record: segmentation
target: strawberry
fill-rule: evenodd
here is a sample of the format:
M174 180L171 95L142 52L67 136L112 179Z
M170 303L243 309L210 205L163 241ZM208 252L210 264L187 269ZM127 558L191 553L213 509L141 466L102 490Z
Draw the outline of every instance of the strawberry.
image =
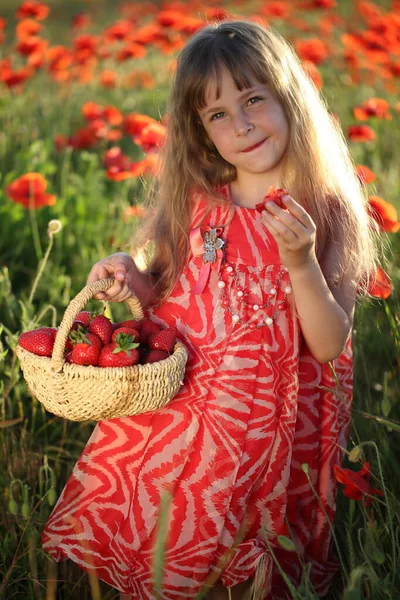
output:
M56 332L55 328L43 327L37 329L25 332L20 335L18 342L21 347L30 352L36 355L50 357L53 349Z
M104 315L101 314L94 317L91 321L89 327L89 332L94 333L99 336L104 346L105 345L111 342L111 338L113 331L113 326L110 320Z
M75 319L75 321L79 321L83 323L84 327L88 328L91 321L93 317L94 313L87 311L83 311L79 312Z
M99 359L99 367L119 367L132 366L138 363L140 356L138 351L136 348L140 345L131 342L128 335L125 340L121 340L119 343L113 342L103 347Z
M65 348L68 352L68 350L72 350L74 342L74 338L73 334L71 337L71 332L74 331L78 331L84 333L88 332L83 322L81 321L75 320L72 325L71 327L71 331L66 341Z
M169 327L153 335L149 339L148 344L150 349L159 350L163 350L167 352L171 352L174 347L177 334L177 330L176 327Z
M76 341L72 350L70 359L74 364L85 365L97 365L99 360L100 353L102 349L102 343L100 338L95 334L90 332L85 334L80 334L81 338ZM76 332L79 336L79 332Z
M168 352L161 350L151 350L145 358L144 360L144 364L152 363L160 361L170 357L168 356L170 356Z
M114 342L118 341L117 337L121 334L125 334L129 336L135 338L133 339L139 341L139 332L135 329L128 327L120 327L113 332L111 341Z
M275 202L280 208L285 209L286 207L283 200L283 196L289 195L284 189L280 188L276 190L271 186L268 193L264 198L262 202L257 204L255 207L257 211L261 213L264 210L266 210L265 207L266 202L271 201Z
M161 331L161 327L154 322L149 319L144 319L141 321L140 332L140 344L147 344L149 337Z
M136 330L139 331L140 329L141 322L136 320L131 319L133 320L122 321L124 322L118 322L113 324L113 330L117 329L121 327L128 327Z

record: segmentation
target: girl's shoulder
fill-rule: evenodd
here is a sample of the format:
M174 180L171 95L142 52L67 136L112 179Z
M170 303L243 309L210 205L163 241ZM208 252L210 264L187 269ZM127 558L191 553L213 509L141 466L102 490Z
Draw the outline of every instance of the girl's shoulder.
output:
M223 216L219 213L229 214L231 210L231 207L228 196L226 195L224 186L219 186L214 189L220 199L219 203L215 198L200 190L192 190L190 194L191 212L191 229L199 226L214 216L219 219Z

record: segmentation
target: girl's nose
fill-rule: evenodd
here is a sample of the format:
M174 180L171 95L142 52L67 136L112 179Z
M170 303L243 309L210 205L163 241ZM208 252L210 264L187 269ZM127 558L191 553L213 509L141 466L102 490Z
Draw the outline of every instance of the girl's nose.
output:
M250 122L246 114L240 114L242 115L237 115L234 122L234 126L237 137L238 136L246 135L254 129L254 125Z

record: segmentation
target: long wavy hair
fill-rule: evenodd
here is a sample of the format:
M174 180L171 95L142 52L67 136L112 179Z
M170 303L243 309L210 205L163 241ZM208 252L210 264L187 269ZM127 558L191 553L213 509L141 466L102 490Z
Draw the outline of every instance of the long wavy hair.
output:
M351 274L359 295L366 297L369 283L376 278L377 267L385 258L379 254L380 234L378 227L368 213L366 191L359 182L344 136L336 120L330 113L318 90L304 71L298 57L288 42L277 32L256 22L230 19L221 22L208 24L191 38L178 56L167 112L167 127L165 141L160 152L158 172L151 181L144 202L152 216L141 224L133 240L132 254L137 257L139 252L144 256L147 270L153 274L158 304L168 297L177 281L189 256L189 234L193 205L192 200L194 192L202 193L208 200L210 207L228 202L217 188L236 179L236 168L222 158L210 140L199 117L199 111L205 107L207 84L216 80L218 98L221 70L226 67L239 90L250 87L249 74L262 84L267 84L284 110L289 126L289 142L285 153L281 185L308 211L316 226L316 254L323 271L323 258L330 244L337 243L340 250L340 262L337 272L326 281L330 287L340 284L344 276Z

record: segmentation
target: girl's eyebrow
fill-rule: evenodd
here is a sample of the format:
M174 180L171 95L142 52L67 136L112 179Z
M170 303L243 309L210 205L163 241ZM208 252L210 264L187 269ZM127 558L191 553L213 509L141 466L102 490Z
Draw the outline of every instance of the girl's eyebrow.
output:
M264 89L259 86L255 86L257 87L250 88L239 97L239 99L242 99L250 95L256 91ZM209 109L203 113L203 117L210 113L213 112L222 110L225 107L221 106L216 106L218 107L213 107Z

